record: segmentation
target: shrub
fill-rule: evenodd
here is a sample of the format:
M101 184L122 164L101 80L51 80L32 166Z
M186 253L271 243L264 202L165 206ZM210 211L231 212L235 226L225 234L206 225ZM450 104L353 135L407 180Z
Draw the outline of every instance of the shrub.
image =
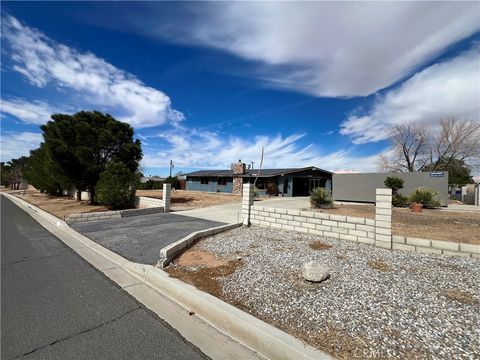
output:
M421 187L416 189L410 194L409 198L410 202L414 203L418 203L422 204L426 208L433 208L438 207L441 205L438 193L433 189L426 187Z
M153 190L162 189L163 187L163 183L162 181L148 180L147 181L143 183L139 181L138 182L138 189L141 190Z
M409 201L408 197L402 195L397 193L392 196L392 205L395 207L405 207L409 206Z
M396 176L388 176L384 181L384 185L388 188L392 189L392 194L394 195L398 193L398 190L402 189L404 184L404 180Z
M166 178L165 183L167 183L171 184L171 188L178 188L178 180L177 176L174 176L170 177L170 176Z
M316 188L311 191L310 196L310 202L312 207L315 208L329 208L333 207L333 201L331 195L329 191L325 190L325 188Z
M117 162L109 164L104 172L102 172L96 187L96 193L97 201L101 204L106 205L114 209L122 209L134 207L135 199L135 190L136 176L123 163Z

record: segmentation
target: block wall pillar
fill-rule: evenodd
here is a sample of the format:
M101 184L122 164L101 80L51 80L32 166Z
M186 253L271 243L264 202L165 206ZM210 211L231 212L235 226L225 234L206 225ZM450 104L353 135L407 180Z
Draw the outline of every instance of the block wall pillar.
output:
M392 249L392 190L379 188L380 189L376 189L375 223L375 246L378 247Z
M243 185L242 206L242 210L243 224L248 226L250 225L250 221L251 207L253 206L254 192L254 185L252 184L247 183Z
M163 194L162 198L163 202L164 212L169 212L170 210L171 191L171 184L167 183L164 183L163 186Z

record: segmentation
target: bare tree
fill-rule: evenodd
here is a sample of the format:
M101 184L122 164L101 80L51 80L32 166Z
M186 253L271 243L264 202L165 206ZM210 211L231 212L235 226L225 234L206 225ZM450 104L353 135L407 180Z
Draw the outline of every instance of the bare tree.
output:
M392 153L389 155L380 155L380 166L384 171L403 172L411 172L420 171L429 161L429 141L425 128L411 123L394 126L390 131L390 138L392 145Z
M441 129L434 141L431 151L431 164L434 172L437 169L440 163L442 163L447 166L456 161L466 162L473 166L478 166L478 161L480 158L480 121L475 122L469 121L458 121L454 116L441 121Z
M392 152L388 155L380 155L379 160L379 165L384 171L403 172L412 172L421 171L427 168L431 171L437 170L440 164L445 168L455 161L466 162L472 167L476 167L480 158L480 121L461 121L454 117L450 117L442 121L440 131L435 135L427 133L426 128L412 123L397 125L392 128L390 132L390 139L392 146Z

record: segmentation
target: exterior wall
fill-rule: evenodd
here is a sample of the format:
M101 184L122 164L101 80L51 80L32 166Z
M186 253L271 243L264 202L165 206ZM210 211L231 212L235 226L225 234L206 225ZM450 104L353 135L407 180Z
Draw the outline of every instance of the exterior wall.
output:
M217 177L209 177L209 184L201 184L200 177L188 177L186 183L186 190L195 191L214 192L233 193L233 179L229 177L227 180L227 184L219 186L217 182Z
M370 173L348 174L333 174L333 199L337 201L347 201L366 202L375 203L375 189L385 187L384 182L385 178L389 176L396 176L404 180L404 188L399 191L400 194L409 195L411 191L419 187L423 187L427 186L434 189L439 192L442 205L444 206L448 205L448 172L436 172L443 173L444 177L434 177L428 172L421 173Z
M392 235L391 210L391 189L376 189L376 209L375 220L371 219L344 216L307 211L292 210L275 208L269 208L253 205L253 197L251 188L245 188L251 184L245 184L242 202L243 225L255 225L300 232L368 244L387 249L399 250L455 256L471 257L480 259L480 246L472 244L467 244L428 239L423 239Z

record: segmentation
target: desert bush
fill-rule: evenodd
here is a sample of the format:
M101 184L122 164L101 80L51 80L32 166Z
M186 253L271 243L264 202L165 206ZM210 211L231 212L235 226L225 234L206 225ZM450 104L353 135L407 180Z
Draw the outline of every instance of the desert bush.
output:
M388 188L392 189L392 191L393 195L398 194L398 190L402 189L404 184L404 180L396 176L388 176L384 181L384 185Z
M433 208L441 206L439 195L435 190L427 187L419 187L410 193L409 199L411 203L418 203L422 204L426 208Z
M312 207L315 208L329 208L333 207L333 200L330 192L326 190L324 189L326 188L316 188L311 191L310 196L310 202Z
M408 207L410 202L408 197L397 193L392 196L392 205L395 207Z
M123 163L117 162L109 164L104 172L102 172L96 187L96 191L97 201L101 204L106 205L114 209L118 209L133 208L135 201L135 190L136 176Z

